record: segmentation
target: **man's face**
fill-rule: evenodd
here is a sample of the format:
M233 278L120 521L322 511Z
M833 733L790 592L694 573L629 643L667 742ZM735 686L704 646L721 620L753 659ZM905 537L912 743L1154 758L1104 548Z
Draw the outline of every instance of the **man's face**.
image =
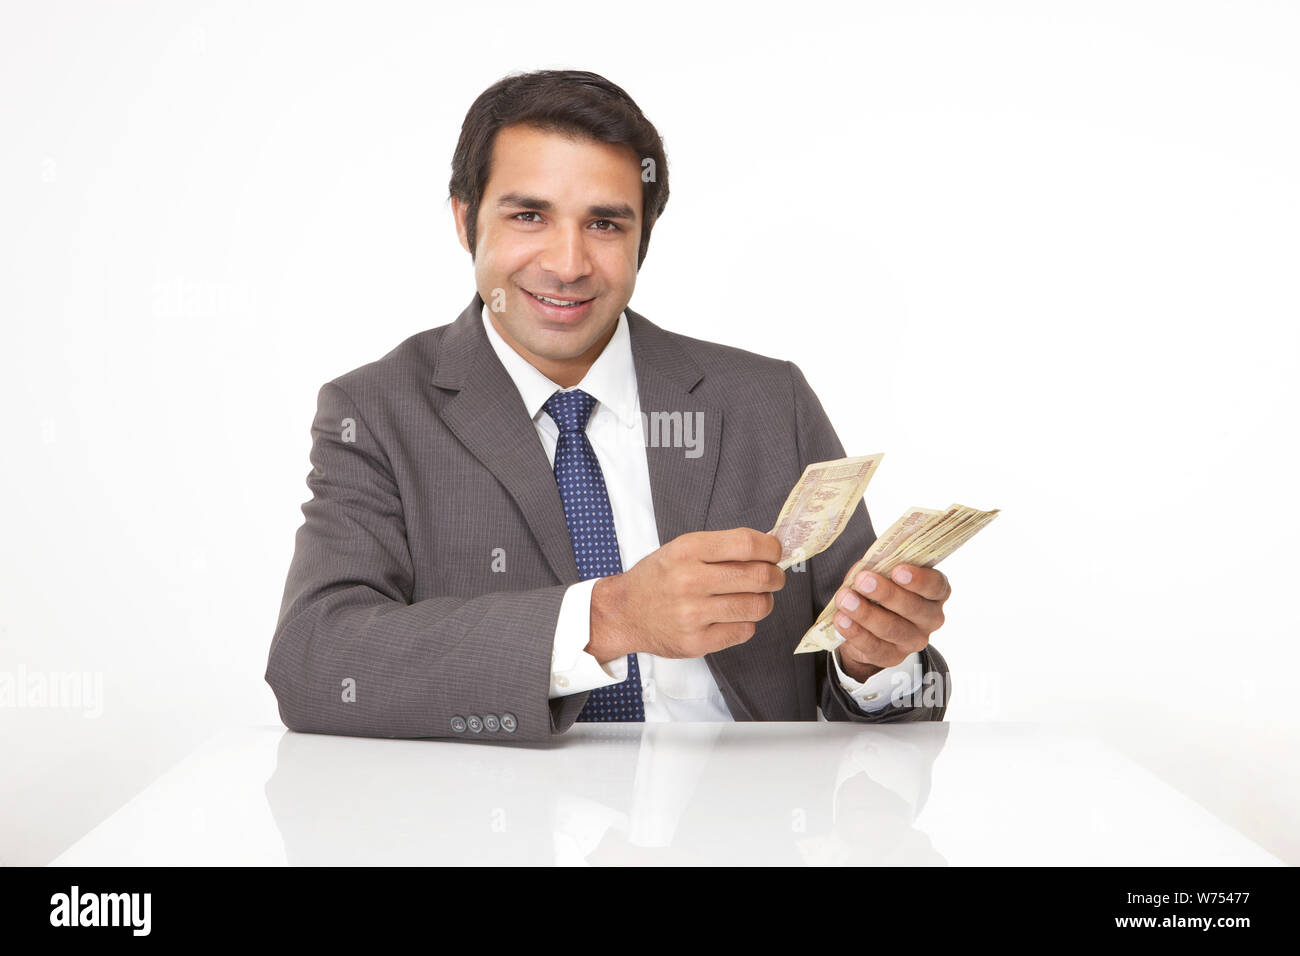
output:
M520 125L501 128L495 140L490 175L478 213L475 258L476 285L497 331L511 347L553 381L564 387L577 384L612 336L616 320L630 300L635 285L642 216L641 162L630 148L563 136ZM452 199L460 242L468 251L465 205ZM538 295L559 302L543 302Z

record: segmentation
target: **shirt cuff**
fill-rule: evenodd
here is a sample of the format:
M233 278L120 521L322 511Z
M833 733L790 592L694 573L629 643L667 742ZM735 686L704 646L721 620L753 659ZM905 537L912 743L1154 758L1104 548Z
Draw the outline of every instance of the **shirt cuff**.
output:
M566 588L562 601L553 642L551 679L548 697L552 699L586 691L602 686L619 683L627 677L627 657L602 664L584 650L590 639L590 610L592 590L598 578L591 578Z
M862 711L871 713L884 709L892 702L911 695L921 686L923 674L919 652L912 652L898 665L882 669L864 682L860 682L849 676L842 670L839 647L830 652L840 684Z

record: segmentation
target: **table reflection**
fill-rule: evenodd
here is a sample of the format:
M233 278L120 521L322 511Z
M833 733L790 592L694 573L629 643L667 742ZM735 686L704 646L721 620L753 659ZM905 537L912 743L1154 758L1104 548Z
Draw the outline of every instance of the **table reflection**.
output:
M291 865L453 864L660 865L699 864L942 865L946 862L915 823L929 794L932 766L948 737L947 723L868 726L811 721L754 731L762 725L679 723L580 724L550 744L530 746L436 740L418 742L284 733L265 793Z

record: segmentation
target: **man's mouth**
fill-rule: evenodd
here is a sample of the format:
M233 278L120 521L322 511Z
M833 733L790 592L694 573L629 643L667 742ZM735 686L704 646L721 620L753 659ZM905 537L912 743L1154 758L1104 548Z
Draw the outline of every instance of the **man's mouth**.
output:
M559 298L539 295L525 289L524 291L531 296L543 303L555 308L577 308L591 301L591 298L585 299Z

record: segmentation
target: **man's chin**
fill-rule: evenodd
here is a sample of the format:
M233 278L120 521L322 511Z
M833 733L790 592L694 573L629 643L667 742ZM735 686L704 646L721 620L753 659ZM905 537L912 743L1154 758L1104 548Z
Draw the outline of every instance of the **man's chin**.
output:
M616 317L599 324L593 321L580 323L570 327L533 328L525 344L534 354L553 361L565 361L578 358L586 354L609 334Z
M562 330L554 335L544 336L527 344L531 353L548 361L559 362L574 360L588 353L600 338L587 336L575 337L576 330Z

